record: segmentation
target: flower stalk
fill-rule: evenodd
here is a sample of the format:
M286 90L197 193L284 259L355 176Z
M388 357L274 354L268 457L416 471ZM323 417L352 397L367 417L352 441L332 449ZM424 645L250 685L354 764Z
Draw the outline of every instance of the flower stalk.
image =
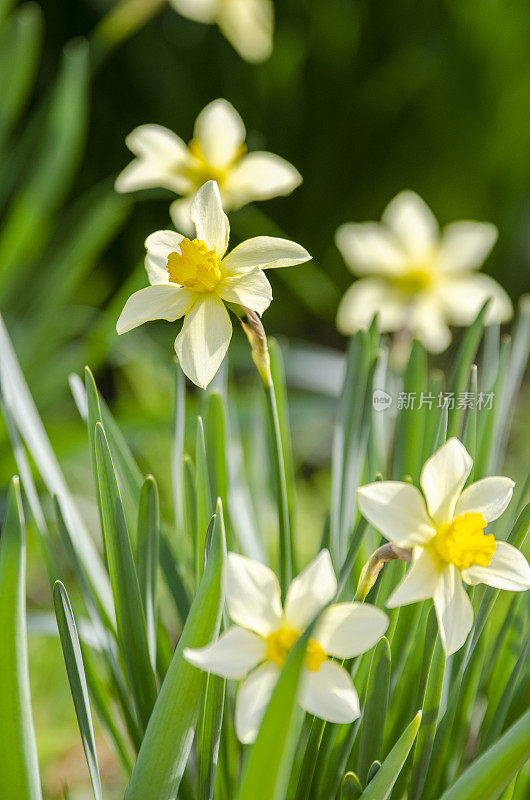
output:
M247 317L246 321L240 320L251 347L251 354L265 389L267 411L272 439L278 510L280 583L283 599L292 577L292 566L293 560L287 485L286 470L275 389L270 367L270 359L266 334L259 315L250 309L243 307Z
M374 584L385 563L395 560L399 560L409 562L412 556L412 550L408 548L404 548L392 543L388 543L378 548L371 556L362 569L354 599L356 601L363 602Z

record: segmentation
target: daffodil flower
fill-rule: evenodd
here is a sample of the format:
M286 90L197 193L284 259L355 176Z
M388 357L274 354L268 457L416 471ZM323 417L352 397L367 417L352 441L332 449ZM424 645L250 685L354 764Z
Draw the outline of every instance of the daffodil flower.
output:
M298 171L286 160L272 153L261 151L247 152L245 145L246 131L241 117L230 103L223 99L217 99L206 106L197 117L194 129L194 137L188 145L178 136L163 126L148 124L136 128L126 139L127 146L137 156L118 176L115 187L118 192L128 192L146 188L162 187L184 196L171 204L170 211L172 219L177 229L187 231L190 226L190 208L194 193L208 180L217 180L225 211L236 209L254 200L264 200L281 195L289 195L303 180Z
M289 266L305 262L312 258L303 247L289 240L271 237L256 237L243 242L226 255L229 239L229 222L222 208L218 187L214 181L209 181L197 192L190 212L197 232L193 240L171 230L158 231L146 238L146 270L151 285L134 293L127 301L117 323L117 334L124 333L146 322L158 319L174 321L184 316L184 323L174 345L183 371L198 386L205 388L216 373L227 351L232 333L232 325L223 301L247 307L261 315L272 301L272 291L263 269Z
M483 583L500 589L522 591L530 588L530 567L525 557L518 549L503 541L496 541L492 533L483 533L486 526L502 514L511 500L514 482L506 477L496 476L486 477L463 489L474 463L459 439L451 438L426 461L421 474L420 482L423 492L409 483L394 481L377 482L358 488L358 506L367 520L390 541L413 552L413 564L386 604L393 607L433 598L443 646L448 656L463 646L473 623L472 605L461 581L471 585Z
M452 338L447 324L466 325L471 323L486 300L490 301L485 322L504 322L511 318L513 311L509 297L499 284L490 277L477 272L496 242L498 229L490 223L471 221L460 221L449 224L440 232L436 219L424 201L415 192L405 191L397 195L385 209L381 222L346 223L337 230L336 243L348 266L359 278L345 294L338 309L337 324L342 333L349 334L368 326L376 312L382 332L406 330L415 336L432 352L440 352L446 349Z
M334 658L341 660L354 657L371 648L386 631L389 622L386 614L373 606L352 602L345 602L325 607L337 593L337 583L328 550L323 550L291 583L282 609L279 581L273 571L263 564L234 553L228 555L225 576L227 609L234 625L228 628L217 641L202 648L184 650L184 656L189 662L201 669L226 678L244 680L237 693L235 716L236 733L241 742L250 743L255 739L264 713L282 668L293 645L312 620L325 608L316 625L307 646L298 699L300 706L308 712L331 722L351 723L360 713L358 697L350 675Z
M274 8L271 0L169 0L175 10L183 16L201 23L217 24L221 32L243 59L252 63L262 62L270 56L273 48Z

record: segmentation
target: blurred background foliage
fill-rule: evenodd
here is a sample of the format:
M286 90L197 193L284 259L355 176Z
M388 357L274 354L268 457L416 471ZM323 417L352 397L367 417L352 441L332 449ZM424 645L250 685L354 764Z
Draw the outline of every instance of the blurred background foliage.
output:
M291 343L312 342L320 361L305 361L303 349L286 350L288 374L295 386L312 388L312 392L294 391L290 399L299 495L312 503L300 502L300 525L317 537L324 512L334 400L341 380L343 340L334 328L336 306L351 278L334 244L334 230L345 220L378 219L386 203L402 188L414 188L429 204L442 224L461 217L490 220L500 228L500 239L485 268L507 289L514 301L530 287L530 8L525 0L512 0L508 5L492 0L442 0L432 3L355 0L282 0L276 4L275 52L266 63L254 67L242 61L214 27L190 22L158 0L45 0L41 3L0 1L0 307L31 390L73 491L91 496L85 429L68 391L68 376L89 362L144 470L157 473L163 502L170 503L170 481L160 464L168 465L174 327L160 322L117 339L115 323L125 297L145 284L143 241L151 231L171 226L168 208L173 195L160 189L120 197L113 192L113 180L131 158L123 139L139 123L160 123L189 140L197 113L216 96L229 99L246 121L249 149L265 148L290 160L305 179L292 196L249 206L230 216L234 240L261 233L284 234L310 249L321 276L307 281L302 268L275 272L272 278L275 300L265 316L267 332L288 337ZM63 677L51 680L62 662L57 641L32 644L32 684L41 758L59 765L44 772L49 797L60 796L62 775L85 774L76 734L73 766L68 766L70 735L76 725ZM33 541L28 582L32 609L50 608L49 588L37 543ZM249 381L239 396L242 430L251 429L257 394ZM16 469L5 430L0 428L0 477L3 487ZM515 446L509 453L515 469L524 458L525 422L516 417ZM230 362L251 372L246 343L236 334Z

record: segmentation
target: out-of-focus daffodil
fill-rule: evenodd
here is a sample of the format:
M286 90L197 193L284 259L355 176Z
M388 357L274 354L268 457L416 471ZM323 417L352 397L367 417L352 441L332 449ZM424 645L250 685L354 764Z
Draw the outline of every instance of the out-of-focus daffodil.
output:
M382 332L405 330L417 337L431 352L440 352L446 349L452 338L447 324L466 325L471 323L486 300L490 298L486 321L490 323L507 321L513 313L510 299L500 285L490 277L477 272L497 240L497 228L488 222L460 221L449 224L440 232L437 222L429 208L418 195L410 191L403 191L394 198L384 211L381 222L347 223L337 229L336 243L350 269L360 277L345 294L338 309L337 324L342 333L349 334L368 325L376 313Z
M274 17L274 8L272 0L169 0L174 9L183 16L198 22L217 25L224 36L243 59L252 63L258 63L264 61L271 55L273 47Z
M200 669L231 679L245 679L238 691L235 722L237 735L241 742L250 743L255 739L265 710L288 654L302 632L337 593L337 583L328 550L323 550L310 565L292 581L282 609L279 583L274 572L263 564L233 553L228 554L225 578L228 613L235 624L227 629L216 642L199 649L184 650L185 658ZM350 723L360 715L359 700L350 675L334 658L341 660L359 655L372 647L386 631L389 622L386 614L373 606L352 602L345 602L329 606L322 612L307 646L298 702L308 712L334 723Z
M240 116L230 103L223 99L217 99L206 106L196 119L193 138L189 145L167 128L157 125L141 125L127 137L126 144L136 157L118 176L115 186L118 192L128 192L146 188L163 187L184 196L171 204L170 211L174 224L178 229L186 231L190 228L190 208L194 193L208 180L215 180L218 184L225 211L236 209L250 202L290 194L303 180L297 170L286 160L272 153L261 151L247 152L244 144L246 135L245 126Z
M511 500L514 482L506 477L487 477L463 488L470 473L473 461L459 439L451 438L426 461L419 480L424 494L409 483L394 481L377 482L361 487L358 491L359 508L366 519L390 541L403 548L411 548L413 564L386 604L392 608L433 597L443 646L449 656L464 644L473 622L473 609L461 581L472 585L482 583L501 589L520 591L530 588L530 566L521 551L503 541L496 541L493 535L483 533L486 526L502 514Z
M148 321L159 319L174 321L184 316L184 323L174 345L183 371L198 386L205 388L216 373L226 353L232 333L232 325L223 301L242 305L261 315L272 301L272 290L262 269L291 266L305 262L312 258L303 247L289 240L264 236L246 240L226 255L229 239L229 222L222 208L218 185L210 180L197 193L192 203L191 214L196 230L196 238L191 240L181 234L168 230L155 232L146 239L146 270L151 285L136 292L128 299L117 323L117 333L122 334Z

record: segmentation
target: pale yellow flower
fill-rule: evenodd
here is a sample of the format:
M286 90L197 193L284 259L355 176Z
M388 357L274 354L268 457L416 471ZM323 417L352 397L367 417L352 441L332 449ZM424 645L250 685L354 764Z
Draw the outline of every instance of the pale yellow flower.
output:
M388 617L383 611L371 605L354 602L343 602L324 608L337 594L337 583L328 550L323 550L290 584L283 608L278 580L270 568L258 562L234 553L229 553L225 573L226 597L228 612L234 624L225 631L217 641L198 649L185 649L184 658L201 669L226 678L245 679L238 690L235 713L235 725L238 738L245 744L255 740L264 713L289 652L307 626L324 609L308 642L298 698L299 705L309 713L335 723L350 723L360 715L359 700L351 676L338 661L355 657L373 647L388 628Z
M342 333L350 334L361 328L367 327L376 313L382 332L406 330L416 337L432 352L442 352L452 340L448 324L467 325L471 323L486 300L491 299L485 322L504 322L511 318L513 311L509 297L499 284L490 277L477 272L497 240L497 228L488 222L460 221L449 224L440 232L437 221L424 201L415 192L405 191L397 195L385 209L381 222L346 223L337 230L336 243L350 269L360 277L345 294L338 309L337 324Z
M243 242L226 255L230 231L228 219L222 208L218 185L210 180L197 192L191 207L191 216L197 233L193 240L171 230L158 231L150 235L145 242L147 253L145 265L151 285L134 293L127 301L117 323L117 334L122 334L146 322L159 319L171 321L184 317L183 326L175 341L175 349L183 371L197 385L205 389L215 375L227 351L232 333L232 325L224 302L234 303L250 309L261 315L272 301L272 290L263 270L300 264L312 258L304 248L289 240L268 236L255 237Z
M115 187L118 192L128 192L146 188L164 187L184 197L171 203L170 212L176 228L185 231L190 229L190 206L195 193L207 180L215 180L218 184L225 211L237 209L250 202L290 194L302 181L300 174L288 161L272 153L261 151L247 152L245 145L246 132L243 120L231 104L224 99L218 99L208 104L200 113L195 121L194 136L188 145L177 135L163 126L149 124L138 127L127 137L126 144L136 157L118 176Z
M243 59L252 63L258 63L266 60L273 51L274 11L272 0L170 0L171 5L183 16L202 23L218 25L221 32Z
M423 494L409 483L396 481L380 481L358 488L358 502L361 513L385 538L403 548L411 548L413 552L412 566L386 603L390 608L433 598L443 646L448 656L464 644L473 623L473 608L461 581L471 585L482 583L501 589L521 592L530 588L530 567L524 555L509 543L496 540L491 533L485 533L488 524L501 516L512 498L514 481L504 476L490 476L464 487L474 462L462 444L457 438L451 438L428 459L419 478Z

